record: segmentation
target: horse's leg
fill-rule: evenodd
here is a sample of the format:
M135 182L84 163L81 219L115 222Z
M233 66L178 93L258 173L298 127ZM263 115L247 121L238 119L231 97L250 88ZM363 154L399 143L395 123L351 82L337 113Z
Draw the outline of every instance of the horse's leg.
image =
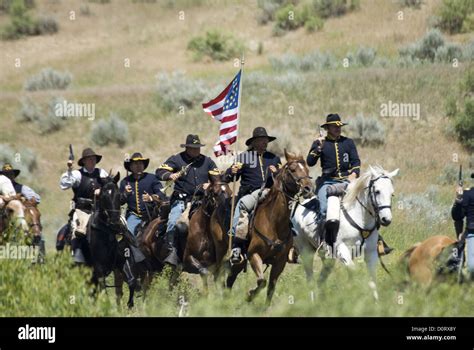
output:
M305 271L307 282L310 283L313 279L313 270L314 252L315 252L312 247L308 246L304 246L301 250L301 254L300 254L303 266Z
M136 284L134 283L130 283L129 285L128 283L129 291L129 298L127 304L127 305L129 308L133 308L134 304L134 293L136 288Z
M270 274L269 283L267 293L266 306L270 306L271 302L275 289L277 281L284 268L286 264L286 258L287 254L280 259L280 261L276 263L278 264L273 265Z
M202 278L203 286L203 291L204 295L208 296L209 295L208 290L209 292L208 283L208 275L206 274L200 274L201 280Z
M317 283L320 288L325 282L334 268L336 260L331 256L326 256L326 254L329 254L329 250L325 252L321 250L320 252L319 250L319 255L321 259L322 265L322 267Z
M352 254L350 250L347 245L343 242L340 242L336 247L336 255L337 257L341 262L352 270L356 267L353 261Z
M259 291L266 286L266 280L264 279L263 266L263 262L259 254L255 253L253 253L250 257L249 261L252 268L257 277L257 285L255 288L248 291L247 301L252 301Z
M116 297L116 301L118 306L120 306L122 297L123 297L123 283L124 281L123 276L121 271L117 269L114 269L114 280Z
M131 263L129 262L133 260L131 259L126 258L122 268L123 277L124 275L129 289L129 298L127 304L128 307L131 308L134 306L134 293L137 286L137 281L132 271Z
M208 269L201 264L201 262L192 255L188 255L186 261L186 268L189 269L189 272L194 273L198 273L201 275L206 275L209 273Z
M229 289L231 289L232 288L239 273L243 270L245 266L245 262L235 265L232 265L230 269L230 273L228 277L227 276L226 284L225 286Z
M369 273L370 277L369 286L371 288L374 297L377 302L378 298L378 294L376 284L376 270L378 259L377 246L378 236L378 232L376 231L366 239L364 247L364 259L366 263Z

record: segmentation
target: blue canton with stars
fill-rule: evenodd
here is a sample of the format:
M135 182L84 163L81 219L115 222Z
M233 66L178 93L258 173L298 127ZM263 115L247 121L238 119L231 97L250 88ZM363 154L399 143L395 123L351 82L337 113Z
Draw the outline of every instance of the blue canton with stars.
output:
M239 86L240 84L241 71L239 71L239 72L236 76L233 81L230 89L225 98L224 108L223 110L225 111L234 109L238 107Z

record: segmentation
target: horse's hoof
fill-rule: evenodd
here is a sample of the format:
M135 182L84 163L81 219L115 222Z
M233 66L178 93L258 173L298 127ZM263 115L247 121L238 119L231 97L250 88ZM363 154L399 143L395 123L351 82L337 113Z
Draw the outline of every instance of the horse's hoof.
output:
M209 270L206 268L203 268L199 269L199 274L203 276L205 276L209 274Z

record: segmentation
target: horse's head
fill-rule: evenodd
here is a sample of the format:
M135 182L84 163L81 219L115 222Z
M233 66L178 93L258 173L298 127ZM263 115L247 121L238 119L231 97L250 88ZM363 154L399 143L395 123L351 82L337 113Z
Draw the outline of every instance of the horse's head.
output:
M311 179L309 175L309 170L304 159L301 155L297 155L293 153L289 152L285 149L284 151L287 162L283 167L280 172L281 180L287 191L291 196L301 193L304 198L310 198L313 194L313 185Z
M208 198L212 201L214 206L227 200L232 196L232 192L228 184L225 180L225 175L221 173L219 174L210 176L210 183L207 189L206 194Z
M100 192L98 200L100 213L105 217L108 224L116 224L120 223L120 216L121 212L120 207L120 193L117 184L120 178L120 171L114 177L110 176L103 181L103 185Z
M370 177L367 185L369 198L369 201L381 225L388 226L392 220L392 216L391 203L394 191L392 178L398 174L399 169L397 169L392 172L387 172L379 167L374 168L370 166L369 169Z
M37 207L37 201L34 197L29 200L23 197L22 202L24 206L25 219L30 229L30 233L36 236L40 236L42 231L42 227L40 217L41 219L41 214Z

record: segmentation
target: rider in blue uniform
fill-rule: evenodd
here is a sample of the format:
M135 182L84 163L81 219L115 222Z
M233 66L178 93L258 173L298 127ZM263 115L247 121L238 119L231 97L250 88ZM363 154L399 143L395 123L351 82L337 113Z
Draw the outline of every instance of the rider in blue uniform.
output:
M262 127L258 127L253 130L252 137L246 141L246 145L249 147L247 151L240 153L237 157L236 163L226 170L225 180L229 182L240 179L240 186L236 204L231 233L234 237L232 241L232 251L231 262L236 263L241 261L241 247L243 243L235 237L235 233L242 211L250 214L253 212L259 196L259 192L265 188L271 187L273 183L271 174L276 174L282 164L280 158L276 155L266 150L269 142L273 141L277 138L268 135L266 129Z
M458 186L456 193L456 198L452 210L452 217L454 221L460 223L460 230L458 239L462 240L465 239L466 249L466 261L470 280L474 281L474 188L463 190L462 186ZM466 226L465 231L463 228L463 222L465 218ZM470 175L474 179L474 173Z
M330 185L341 183L348 183L359 177L361 163L354 140L341 135L343 126L348 124L342 122L339 114L329 114L326 118L326 122L320 126L327 130L327 136L316 139L313 143L307 157L307 162L308 166L313 166L317 164L318 160L321 160L322 174L316 181L316 193L319 199L320 207L318 220L319 226L324 228L327 208L327 190ZM389 254L393 249L388 246L379 235L380 248L378 254Z
M198 190L203 189L204 185L210 181L210 176L215 176L220 174L219 170L214 162L211 158L200 153L200 148L204 146L201 142L198 135L188 135L185 144L180 144L185 151L172 156L165 161L161 166L156 169L156 174L159 179L163 181L174 180L174 190L170 200L171 210L169 214L166 233L166 237L169 251L168 257L163 262L176 267L179 263L176 246L176 222L185 210L187 203L191 201L194 193Z
M155 201L166 200L166 195L161 191L162 185L160 181L155 174L151 174L144 171L148 166L149 162L149 158L144 158L141 153L136 152L128 159L124 161L124 168L132 173L123 179L120 184L121 200L121 204L127 204L126 220L128 229L133 235L137 235L137 226L143 222L148 222L152 219L149 215L151 208L146 206Z

